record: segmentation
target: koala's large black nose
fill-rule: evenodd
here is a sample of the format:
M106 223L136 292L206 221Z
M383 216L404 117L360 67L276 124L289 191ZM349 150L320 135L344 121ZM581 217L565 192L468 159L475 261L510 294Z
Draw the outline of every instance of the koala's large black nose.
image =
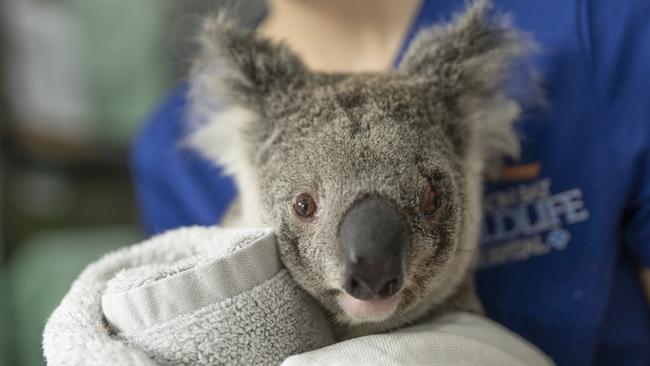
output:
M339 229L338 236L346 262L345 281L343 285L344 290L357 299L365 300L373 298L386 298L399 291L403 283L403 260L408 244L409 231L404 217L394 206L378 197L373 197L362 201L353 206L344 217Z

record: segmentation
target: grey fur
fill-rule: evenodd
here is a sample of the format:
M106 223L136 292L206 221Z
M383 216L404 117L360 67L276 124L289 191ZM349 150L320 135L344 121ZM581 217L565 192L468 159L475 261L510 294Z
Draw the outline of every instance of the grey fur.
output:
M238 182L244 224L267 224L275 229L283 262L301 286L314 296L343 326L352 322L334 301L342 283L343 260L336 236L342 216L354 202L369 194L381 195L394 203L409 217L412 234L406 260L407 270L403 298L395 315L382 323L350 324L350 334L362 334L395 328L428 314L453 309L481 311L473 293L471 269L479 235L481 183L486 164L505 155L517 156L519 145L511 123L519 116L519 104L503 92L512 64L526 55L531 43L525 35L510 27L503 15L488 16L489 1L474 1L464 15L457 16L452 23L425 30L414 40L397 70L382 73L334 74L310 72L286 46L272 43L251 31L239 29L226 21L224 16L207 19L201 39L203 50L194 67L192 91L196 112L208 120L189 140L207 156L226 166ZM421 220L421 196L431 180L444 199L444 209L434 227ZM304 192L312 194L320 205L313 223L296 219L291 210L293 197ZM225 101L225 108L211 108L216 100Z

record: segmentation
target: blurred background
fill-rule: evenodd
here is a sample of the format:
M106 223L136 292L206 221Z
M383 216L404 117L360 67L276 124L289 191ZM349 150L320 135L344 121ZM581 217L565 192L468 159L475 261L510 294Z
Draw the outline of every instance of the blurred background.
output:
M129 145L140 124L169 90L185 77L194 49L193 37L202 16L224 4L217 0L1 0L0 5L0 321L0 365L42 365L41 335L45 321L82 269L105 252L136 242L144 237L140 227L128 166ZM244 24L252 24L264 14L263 0L246 0L237 5L235 14Z

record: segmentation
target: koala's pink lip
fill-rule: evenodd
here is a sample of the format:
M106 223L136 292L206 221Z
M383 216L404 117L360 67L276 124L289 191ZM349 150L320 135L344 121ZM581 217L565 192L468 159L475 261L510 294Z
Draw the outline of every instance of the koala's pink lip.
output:
M344 312L356 322L378 322L388 319L395 311L398 305L400 299L399 294L397 294L385 299L378 299L360 300L353 297L345 292L341 292L337 298L339 305Z

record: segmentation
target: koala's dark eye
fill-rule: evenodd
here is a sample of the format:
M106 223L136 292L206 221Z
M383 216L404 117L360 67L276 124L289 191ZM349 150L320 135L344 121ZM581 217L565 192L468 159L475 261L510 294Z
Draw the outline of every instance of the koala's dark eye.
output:
M431 221L435 220L439 211L443 204L442 199L441 193L437 191L432 183L430 182L424 192L423 192L421 212L425 220Z
M308 219L313 217L316 211L317 207L316 203L312 196L306 193L302 193L296 197L293 206L294 211L297 216L304 219Z

